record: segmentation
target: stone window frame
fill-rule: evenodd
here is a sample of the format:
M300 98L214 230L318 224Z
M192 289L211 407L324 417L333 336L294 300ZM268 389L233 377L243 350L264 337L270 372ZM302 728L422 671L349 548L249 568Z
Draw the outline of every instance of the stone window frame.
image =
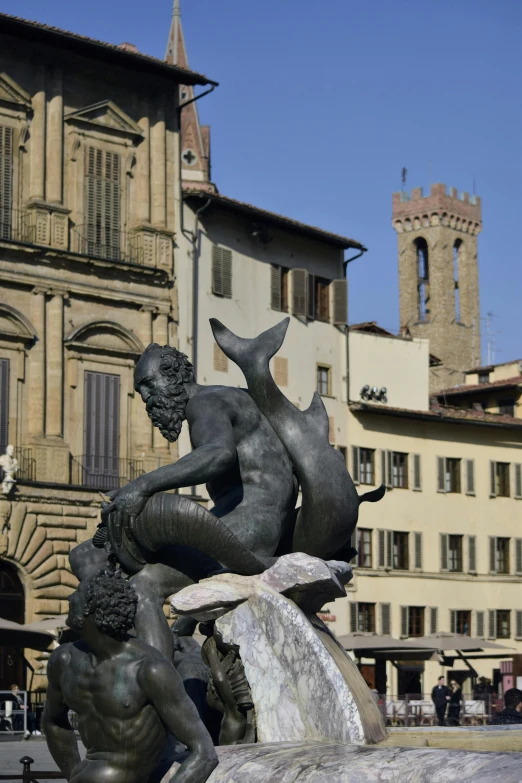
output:
M12 210L20 211L23 207L24 189L23 185L24 177L24 158L29 128L29 116L32 109L31 96L6 73L1 73L0 78L0 125L13 128L13 161L12 184Z

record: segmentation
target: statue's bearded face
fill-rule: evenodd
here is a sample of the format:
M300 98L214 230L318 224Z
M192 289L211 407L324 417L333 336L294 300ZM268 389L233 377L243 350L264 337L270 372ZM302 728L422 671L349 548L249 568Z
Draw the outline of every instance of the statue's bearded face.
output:
M146 405L147 412L152 422L169 442L175 442L179 436L183 422L186 417L186 408L189 398L186 388L187 384L193 379L192 368L185 356L171 347L149 346L138 362L135 372L135 389L141 396Z

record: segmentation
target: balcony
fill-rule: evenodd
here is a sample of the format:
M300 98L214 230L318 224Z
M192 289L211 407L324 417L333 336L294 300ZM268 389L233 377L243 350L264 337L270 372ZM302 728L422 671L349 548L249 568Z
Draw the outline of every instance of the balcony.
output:
M77 485L103 491L121 488L131 481L144 474L144 466L142 460L107 457L88 455L72 457L71 464L71 483Z
M112 230L96 224L85 224L75 227L72 231L72 249L78 253L92 258L113 261L142 266L144 262L143 247L135 233Z
M0 241L4 241L28 244L35 244L36 238L36 228L34 220L34 214L28 211L14 210L2 210L0 213Z
M36 461L33 456L31 448L15 448L15 452L14 455L18 462L18 467L14 477L18 481L34 481L36 474ZM2 468L0 468L0 482L3 481L4 476L4 472ZM1 454L5 453L5 447L2 447Z

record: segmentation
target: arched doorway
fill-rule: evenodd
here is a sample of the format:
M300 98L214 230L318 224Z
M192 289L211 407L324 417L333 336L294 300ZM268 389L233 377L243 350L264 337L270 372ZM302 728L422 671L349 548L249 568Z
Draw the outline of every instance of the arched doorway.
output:
M8 620L23 624L25 617L25 600L23 586L14 567L5 561L0 560L0 616ZM21 689L25 689L25 668L21 650L14 647L0 645L0 690L7 690L12 683L17 683Z

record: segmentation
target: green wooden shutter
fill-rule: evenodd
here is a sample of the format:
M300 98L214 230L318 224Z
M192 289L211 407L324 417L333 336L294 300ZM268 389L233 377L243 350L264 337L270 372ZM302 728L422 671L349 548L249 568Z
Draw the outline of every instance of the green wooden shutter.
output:
M391 603L381 603L381 635L391 635Z
M386 451L386 473L387 487L392 488L393 486L393 451Z
M437 632L437 619L438 611L437 607L430 607L430 634L434 636Z
M275 265L271 265L270 291L271 297L271 309L279 311L281 310L281 267Z
M421 454L413 454L413 490L420 491L421 489Z
M488 639L496 639L496 614L495 610L488 610Z
M515 610L515 639L522 639L522 610Z
M415 569L422 569L422 532L414 532L414 557Z
M401 624L401 637L407 637L409 629L409 609L405 606L400 606Z
M450 633L456 633L456 611L454 610L450 610Z
M474 465L474 460L469 458L466 462L466 473L467 477L466 490L466 494L471 495L475 495L475 488Z
M448 571L448 534L440 534L441 561L441 571Z
M489 567L490 573L496 573L496 537L489 537Z
M393 531L386 531L386 565L389 569L393 567Z
M515 490L514 497L517 499L522 499L522 464L518 463L514 463L514 473L515 479L514 484Z
M478 638L484 638L485 635L484 630L484 611L476 611L476 634Z
M10 365L8 359L0 359L0 454L4 454L8 444L9 430L9 375Z
M386 537L385 539L386 533L384 530L378 530L378 568L384 568L386 564L386 549L385 545Z
M445 459L442 457L437 457L437 492L446 492L445 481Z
M360 480L360 468L359 451L359 447L355 446L352 446L352 479L355 484L359 484Z
M496 464L494 461L490 461L490 497L496 497Z
M7 239L11 238L12 218L12 191L13 169L13 128L5 126L0 126L0 238Z
M468 569L470 573L476 573L476 535L468 535Z
M332 290L332 303L333 305L332 320L333 325L343 325L347 324L348 318L348 311L347 300L348 294L347 279L338 279L331 282Z
M515 570L516 574L522 574L522 539L518 537L515 541Z
M292 314L297 317L304 318L306 317L307 307L307 274L306 270L296 268L291 270L292 294Z
M355 633L358 629L358 621L357 623L358 618L357 603L352 601L349 605L350 607L350 632Z

